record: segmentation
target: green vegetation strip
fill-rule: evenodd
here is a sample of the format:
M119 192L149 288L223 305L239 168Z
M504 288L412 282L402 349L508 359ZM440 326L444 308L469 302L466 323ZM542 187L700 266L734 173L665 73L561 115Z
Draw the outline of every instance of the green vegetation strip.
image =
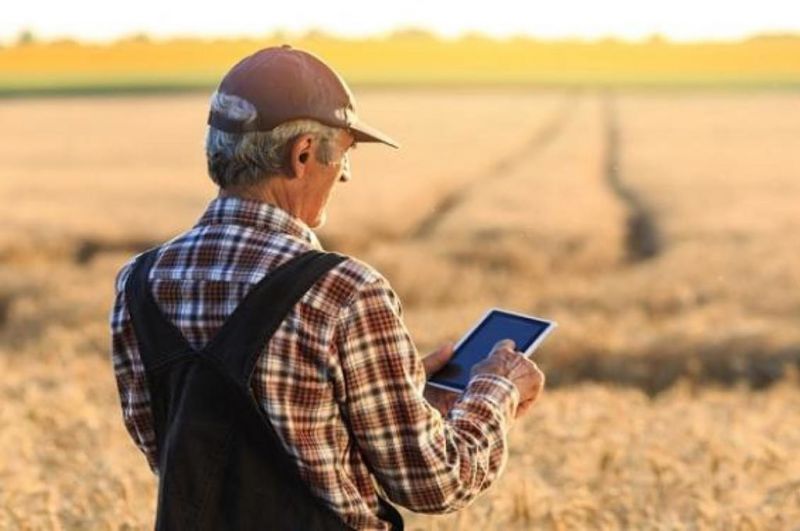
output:
M734 91L767 90L793 91L800 89L800 78L735 78L713 77L614 78L566 76L562 77L531 77L527 79L479 79L453 78L436 80L420 77L395 78L388 76L380 78L354 75L347 77L353 86L367 88L432 88L451 89L463 87L468 88L568 89L583 88L591 89L652 90L730 90ZM120 78L12 79L0 77L0 99L72 96L164 94L185 93L210 93L217 85L220 75L199 75L170 78L138 76Z
M170 77L161 77L144 74L109 77L78 77L62 76L10 77L0 75L0 98L16 98L62 96L113 95L178 93L203 91L208 92L214 89L219 80L216 74L189 75Z

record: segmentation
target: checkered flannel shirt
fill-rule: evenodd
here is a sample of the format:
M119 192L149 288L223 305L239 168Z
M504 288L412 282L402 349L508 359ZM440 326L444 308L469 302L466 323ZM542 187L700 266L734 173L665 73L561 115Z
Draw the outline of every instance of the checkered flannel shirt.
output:
M445 418L422 397L426 378L421 360L402 320L400 302L385 278L367 264L350 257L330 271L307 292L268 342L251 379L254 396L267 415L305 482L350 526L357 529L388 529L388 523L378 518L378 493L413 511L431 513L451 512L467 505L499 476L507 458L506 435L520 396L511 381L493 374L475 377ZM277 265L310 248L321 249L318 239L306 224L273 205L231 197L214 199L196 226L163 245L149 277L157 304L197 350L209 341L252 286ZM111 316L113 363L126 427L154 471L158 474L154 431L144 371L126 304L124 287L133 261L124 266L116 278L116 300Z

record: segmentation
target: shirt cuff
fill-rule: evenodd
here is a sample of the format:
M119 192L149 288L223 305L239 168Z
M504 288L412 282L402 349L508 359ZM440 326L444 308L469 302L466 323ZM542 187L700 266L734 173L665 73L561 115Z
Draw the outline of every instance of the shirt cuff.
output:
M509 379L500 375L488 374L479 374L471 379L466 389L462 398L468 397L473 398L480 397L480 400L488 402L502 415L503 424L507 433L515 417L516 412L520 397L519 392L515 384Z

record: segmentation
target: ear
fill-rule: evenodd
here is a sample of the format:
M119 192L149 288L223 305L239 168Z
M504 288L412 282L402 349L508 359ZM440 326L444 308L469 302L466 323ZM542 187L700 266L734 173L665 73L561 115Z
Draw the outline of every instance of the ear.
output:
M312 151L314 147L314 137L310 134L305 134L296 138L292 145L287 166L290 171L290 177L302 178L305 174L312 155Z

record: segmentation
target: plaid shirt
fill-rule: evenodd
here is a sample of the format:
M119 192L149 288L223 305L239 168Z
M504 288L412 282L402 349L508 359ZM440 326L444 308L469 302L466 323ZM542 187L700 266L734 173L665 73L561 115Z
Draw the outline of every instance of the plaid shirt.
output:
M486 374L474 379L445 418L422 397L426 376L420 358L402 320L400 302L384 277L366 264L350 257L325 275L301 299L268 342L251 379L254 396L274 426L288 454L295 460L303 480L350 526L357 529L388 529L388 524L377 517L377 494L382 491L389 499L413 511L435 513L454 511L464 506L493 483L507 460L506 434L518 402L518 391L508 379ZM149 277L155 298L165 315L177 325L192 346L199 349L213 336L251 287L275 267L309 248L322 248L309 226L273 205L230 197L216 198L193 228L163 245ZM113 362L126 428L157 474L155 438L144 371L123 293L132 260L119 272L116 282L116 300L111 316Z

